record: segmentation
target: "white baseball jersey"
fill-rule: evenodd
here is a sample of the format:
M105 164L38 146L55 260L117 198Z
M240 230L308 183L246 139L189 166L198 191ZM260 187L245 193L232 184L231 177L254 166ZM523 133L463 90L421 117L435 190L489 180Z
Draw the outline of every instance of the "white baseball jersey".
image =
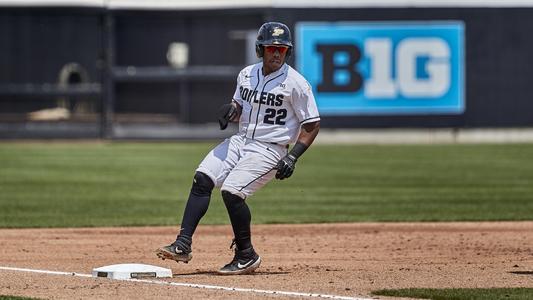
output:
M245 68L239 73L236 91L233 99L243 108L239 123L239 132L221 143L208 153L197 169L211 178L215 186L239 196L244 199L251 195L274 178L276 170L274 169L279 160L287 154L287 145L296 141L302 124L320 120L314 97L310 85L301 75L285 63L279 70L266 76L262 75L262 62Z
M247 138L267 142L272 142L284 145L295 142L298 136L301 125L307 123L321 120L318 111L311 87L302 75L286 64L276 71L266 76L262 72L262 62L244 68L239 74L236 89L233 99L243 108L239 123L239 132Z

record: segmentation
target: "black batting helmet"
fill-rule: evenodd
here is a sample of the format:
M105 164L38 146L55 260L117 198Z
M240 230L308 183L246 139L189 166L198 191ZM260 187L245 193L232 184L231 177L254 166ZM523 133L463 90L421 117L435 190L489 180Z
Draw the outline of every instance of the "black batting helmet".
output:
M285 24L278 22L267 22L260 27L256 41L256 52L258 57L263 57L264 53L264 46L271 45L281 45L289 47L286 57L290 57L292 50L292 42L291 33L289 29Z

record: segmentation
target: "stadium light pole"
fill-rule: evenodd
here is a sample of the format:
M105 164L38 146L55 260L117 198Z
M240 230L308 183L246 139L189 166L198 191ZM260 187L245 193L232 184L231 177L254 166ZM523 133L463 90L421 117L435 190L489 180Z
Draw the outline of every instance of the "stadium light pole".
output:
M105 8L105 13L103 19L103 28L104 64L102 76L103 89L102 98L101 130L101 138L106 139L113 139L113 122L115 95L113 72L115 53L115 38L114 17L110 9Z

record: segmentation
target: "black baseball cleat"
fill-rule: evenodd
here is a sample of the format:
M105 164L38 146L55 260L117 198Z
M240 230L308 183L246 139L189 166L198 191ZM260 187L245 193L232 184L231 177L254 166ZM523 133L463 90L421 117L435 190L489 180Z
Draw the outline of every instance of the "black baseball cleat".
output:
M192 259L191 248L190 244L186 242L182 241L178 239L173 243L171 245L162 247L156 250L156 255L163 260L168 259L173 260L177 262L181 262L188 263Z
M253 247L244 250L240 250L236 249L234 258L231 262L220 269L218 273L222 275L236 275L249 274L253 272L260 266L261 260L260 256L254 251Z

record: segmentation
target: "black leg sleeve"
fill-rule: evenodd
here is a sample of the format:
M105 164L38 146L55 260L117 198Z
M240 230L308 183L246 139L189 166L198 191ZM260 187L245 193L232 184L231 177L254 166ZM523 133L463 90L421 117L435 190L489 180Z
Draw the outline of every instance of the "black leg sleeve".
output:
M222 196L229 215L235 237L235 241L237 246L237 249L242 250L250 248L252 246L251 239L251 231L250 227L251 221L251 214L249 208L244 199L241 198L227 191L222 191Z
M181 229L177 239L184 238L190 242L198 224L201 219L205 214L207 212L210 200L211 194L214 184L208 176L201 172L197 172L194 177L193 183L185 209L181 225Z

